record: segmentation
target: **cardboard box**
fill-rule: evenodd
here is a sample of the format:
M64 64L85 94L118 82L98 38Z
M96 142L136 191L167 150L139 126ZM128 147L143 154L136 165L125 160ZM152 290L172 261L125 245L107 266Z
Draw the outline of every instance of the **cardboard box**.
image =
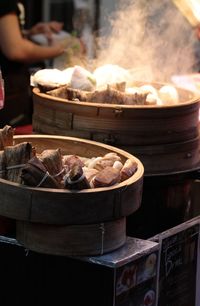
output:
M2 281L0 299L2 306L13 305L45 306L54 305L94 306L139 306L143 305L150 306L156 306L157 291L156 291L159 245L152 241L147 241L128 237L125 246L113 252L102 256L71 258L37 253L25 249L14 239L0 236L0 249L1 259L3 263L1 270L1 277Z

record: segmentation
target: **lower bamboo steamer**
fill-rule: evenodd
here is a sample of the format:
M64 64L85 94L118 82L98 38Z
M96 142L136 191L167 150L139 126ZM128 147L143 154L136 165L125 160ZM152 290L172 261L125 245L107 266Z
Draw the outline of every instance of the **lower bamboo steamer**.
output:
M37 152L39 153L46 149L55 149L60 148L63 155L66 154L74 154L85 157L93 157L102 156L110 152L116 152L123 162L130 158L132 161L136 161L138 166L137 170L133 176L126 180L118 184L108 187L87 189L72 192L66 189L56 189L50 188L30 187L20 184L14 183L0 178L0 215L18 220L58 225L90 224L114 220L132 214L140 207L142 195L144 168L140 160L127 152L111 146L88 140L77 138L60 136L46 135L21 135L13 137L15 144L22 142L31 142L33 147L35 147Z
M20 135L14 137L14 144L25 142L29 142L36 148L36 152L40 153L46 149L61 149L61 154L73 154L85 157L92 157L103 156L110 152L115 152L121 159L123 164L128 158L137 163L137 171L128 179L118 184L109 187L86 189L78 191L72 191L65 189L58 189L34 187L30 187L5 180L0 178L0 215L6 217L16 220L16 238L25 248L44 253L59 255L97 255L117 249L125 243L126 237L126 216L132 214L140 207L142 198L144 167L140 160L129 153L120 149L93 141L70 137L47 135Z
M101 255L115 250L124 245L126 238L126 217L108 222L102 222L97 224L77 225L69 225L65 226L53 225L49 225L29 222L17 221L16 232L16 237L18 241L28 249L41 253L56 255L67 256Z

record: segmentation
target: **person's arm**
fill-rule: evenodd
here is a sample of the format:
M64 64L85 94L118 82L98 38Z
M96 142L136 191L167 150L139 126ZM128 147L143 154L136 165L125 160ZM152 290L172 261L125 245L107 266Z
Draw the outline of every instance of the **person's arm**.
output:
M23 37L21 32L16 14L12 13L0 18L0 48L4 55L9 59L14 61L25 62L30 63L52 58L62 54L63 48L58 42L54 45L50 46L40 46L34 43Z

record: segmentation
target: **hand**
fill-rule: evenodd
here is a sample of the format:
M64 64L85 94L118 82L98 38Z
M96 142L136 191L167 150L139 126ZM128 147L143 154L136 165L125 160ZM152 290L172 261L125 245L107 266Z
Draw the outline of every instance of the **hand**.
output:
M63 27L63 23L61 22L53 21L49 21L51 22L42 22L38 23L31 28L28 32L28 34L29 36L37 34L44 34L50 43L52 40L52 34L57 33L61 31Z

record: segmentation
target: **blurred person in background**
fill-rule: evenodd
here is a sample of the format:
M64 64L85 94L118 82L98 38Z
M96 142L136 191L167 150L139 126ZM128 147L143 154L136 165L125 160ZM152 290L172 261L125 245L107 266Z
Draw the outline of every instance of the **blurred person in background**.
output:
M35 25L30 29L24 31L24 14L23 5L17 1L13 0L0 0L0 65L5 87L5 95L4 108L0 110L0 128L7 124L8 124L14 127L22 125L31 124L32 120L32 101L30 89L30 78L29 65L40 62L45 60L54 58L62 54L64 50L63 46L59 42L55 42L52 38L52 33L57 33L62 30L63 24L60 22L53 21L46 23L41 22ZM31 36L39 33L45 35L48 40L49 45L45 46L38 45L29 39Z

